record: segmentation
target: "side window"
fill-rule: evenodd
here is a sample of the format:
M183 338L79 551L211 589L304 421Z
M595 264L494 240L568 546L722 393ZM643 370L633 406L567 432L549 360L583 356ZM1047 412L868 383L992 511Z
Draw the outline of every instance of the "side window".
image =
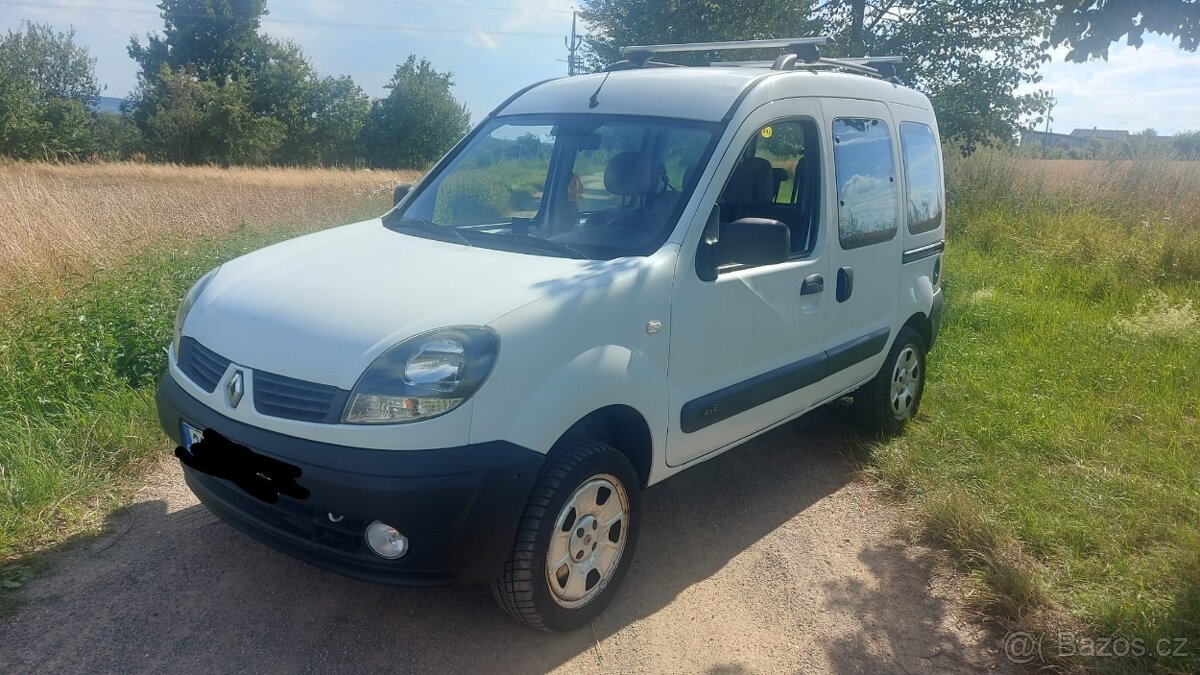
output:
M866 118L837 118L833 123L835 170L839 217L838 222L839 239L843 249L851 249L890 241L896 236L898 219L892 143L887 124L882 120Z
M938 228L942 221L943 209L941 201L942 183L942 172L935 135L930 127L924 124L904 121L900 126L901 146L906 180L908 227L911 234L924 233Z
M791 250L794 257L806 255L812 251L818 228L821 168L818 139L818 127L812 119L796 118L775 121L759 128L748 142L732 172L718 202L721 209L721 222L726 223L742 218L766 218L783 222L791 230Z

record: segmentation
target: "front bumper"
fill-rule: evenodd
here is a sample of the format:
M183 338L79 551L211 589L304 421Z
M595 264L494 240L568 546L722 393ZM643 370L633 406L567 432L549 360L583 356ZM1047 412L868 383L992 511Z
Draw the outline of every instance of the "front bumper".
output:
M457 447L415 451L370 450L340 446L287 436L231 420L189 396L166 372L159 382L157 401L161 426L172 440L182 445L182 421L197 429L212 429L233 443L300 470L296 481L309 495L303 498L280 495L274 504L253 496L231 482L183 465L187 485L214 514L249 535L292 556L353 577L381 583L424 586L486 581L499 577L510 554L518 522L545 456L503 441ZM363 536L365 526L376 519L393 526L409 538L410 551L400 560L385 560L368 549Z

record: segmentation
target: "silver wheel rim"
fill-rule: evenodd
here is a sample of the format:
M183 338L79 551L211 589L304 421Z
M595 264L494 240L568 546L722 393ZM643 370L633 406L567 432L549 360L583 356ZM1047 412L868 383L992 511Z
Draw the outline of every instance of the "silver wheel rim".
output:
M587 479L571 495L556 518L546 555L546 580L552 597L559 606L570 609L581 607L596 598L607 585L619 566L627 538L629 511L628 497L620 481L610 474L599 474Z
M893 416L900 421L910 417L916 404L922 375L920 361L914 346L908 345L898 354L892 375L890 405Z

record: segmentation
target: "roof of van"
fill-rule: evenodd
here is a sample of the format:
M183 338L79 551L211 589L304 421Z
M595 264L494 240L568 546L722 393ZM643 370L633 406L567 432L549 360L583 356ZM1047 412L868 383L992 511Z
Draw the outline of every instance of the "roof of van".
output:
M600 73L553 80L536 85L517 96L496 112L501 115L541 113L599 113L656 116L719 122L732 113L734 105L745 91L745 104L751 108L782 98L813 96L876 100L929 109L931 104L924 95L905 86L868 76L821 70L778 71L743 67L681 67L677 68L649 68ZM591 96L598 90L596 107L590 107Z

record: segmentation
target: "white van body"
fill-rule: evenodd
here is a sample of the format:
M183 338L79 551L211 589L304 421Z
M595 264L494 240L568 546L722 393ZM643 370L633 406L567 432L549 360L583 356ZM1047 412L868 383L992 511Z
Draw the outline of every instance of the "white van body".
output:
M301 467L302 499L281 490L257 501L288 511L288 518L311 521L309 528L285 532L237 505L223 473L186 466L190 486L222 517L286 551L355 576L400 584L494 580L511 571L513 533L556 452L585 440L600 441L625 457L637 476L634 493L868 384L882 371L902 328L920 336L922 351L933 345L941 309L940 271L944 224L936 117L925 95L882 79L825 70L769 71L753 68L643 68L550 81L525 90L500 106L482 124L531 116L581 120L589 115L695 121L715 130L704 164L684 176L691 188L658 247L643 254L589 260L494 248L388 229L384 223L430 190L470 135L386 216L286 241L226 263L190 297L158 396L163 425L186 459L208 429L255 453ZM409 338L448 327L479 327L495 336L494 360L479 387L446 413L404 423L347 424L340 409L319 422L274 414L255 384L302 396L309 383L331 393L343 407L369 366ZM795 228L789 233L794 252L771 264L719 264L715 280L701 278L698 261L729 180L755 138L767 139L789 119L810 133L800 161L814 168L810 242L799 247ZM499 523L493 553L464 565L457 547L436 561L420 558L425 538L439 542L480 520L473 511L452 509L454 524L422 536L422 510L394 513L353 512L343 493L381 480L370 468L350 469L350 479L324 479L350 448L397 469L388 476L470 475L485 487L446 491L483 503L503 470L519 474L507 498L495 502ZM937 168L935 223L914 234L901 129L908 123L929 131ZM858 175L840 181L835 147L846 119L891 146L890 185ZM869 208L897 213L894 234L870 245L845 248L839 237L839 210L860 182L873 191ZM533 454L509 466L440 466L437 453L500 445ZM382 520L390 542L405 549L397 560L385 560L360 528ZM571 627L575 622L531 613L502 600L508 610L539 627ZM337 499L325 504L306 475L341 484ZM206 377L179 359L181 344L205 356ZM409 469L404 457L419 457L438 466L428 471ZM321 537L345 534L341 549L327 550ZM588 609L557 602L564 616ZM319 532L349 521L359 530ZM914 366L909 374L918 399L921 385ZM798 161L792 189L800 184Z

